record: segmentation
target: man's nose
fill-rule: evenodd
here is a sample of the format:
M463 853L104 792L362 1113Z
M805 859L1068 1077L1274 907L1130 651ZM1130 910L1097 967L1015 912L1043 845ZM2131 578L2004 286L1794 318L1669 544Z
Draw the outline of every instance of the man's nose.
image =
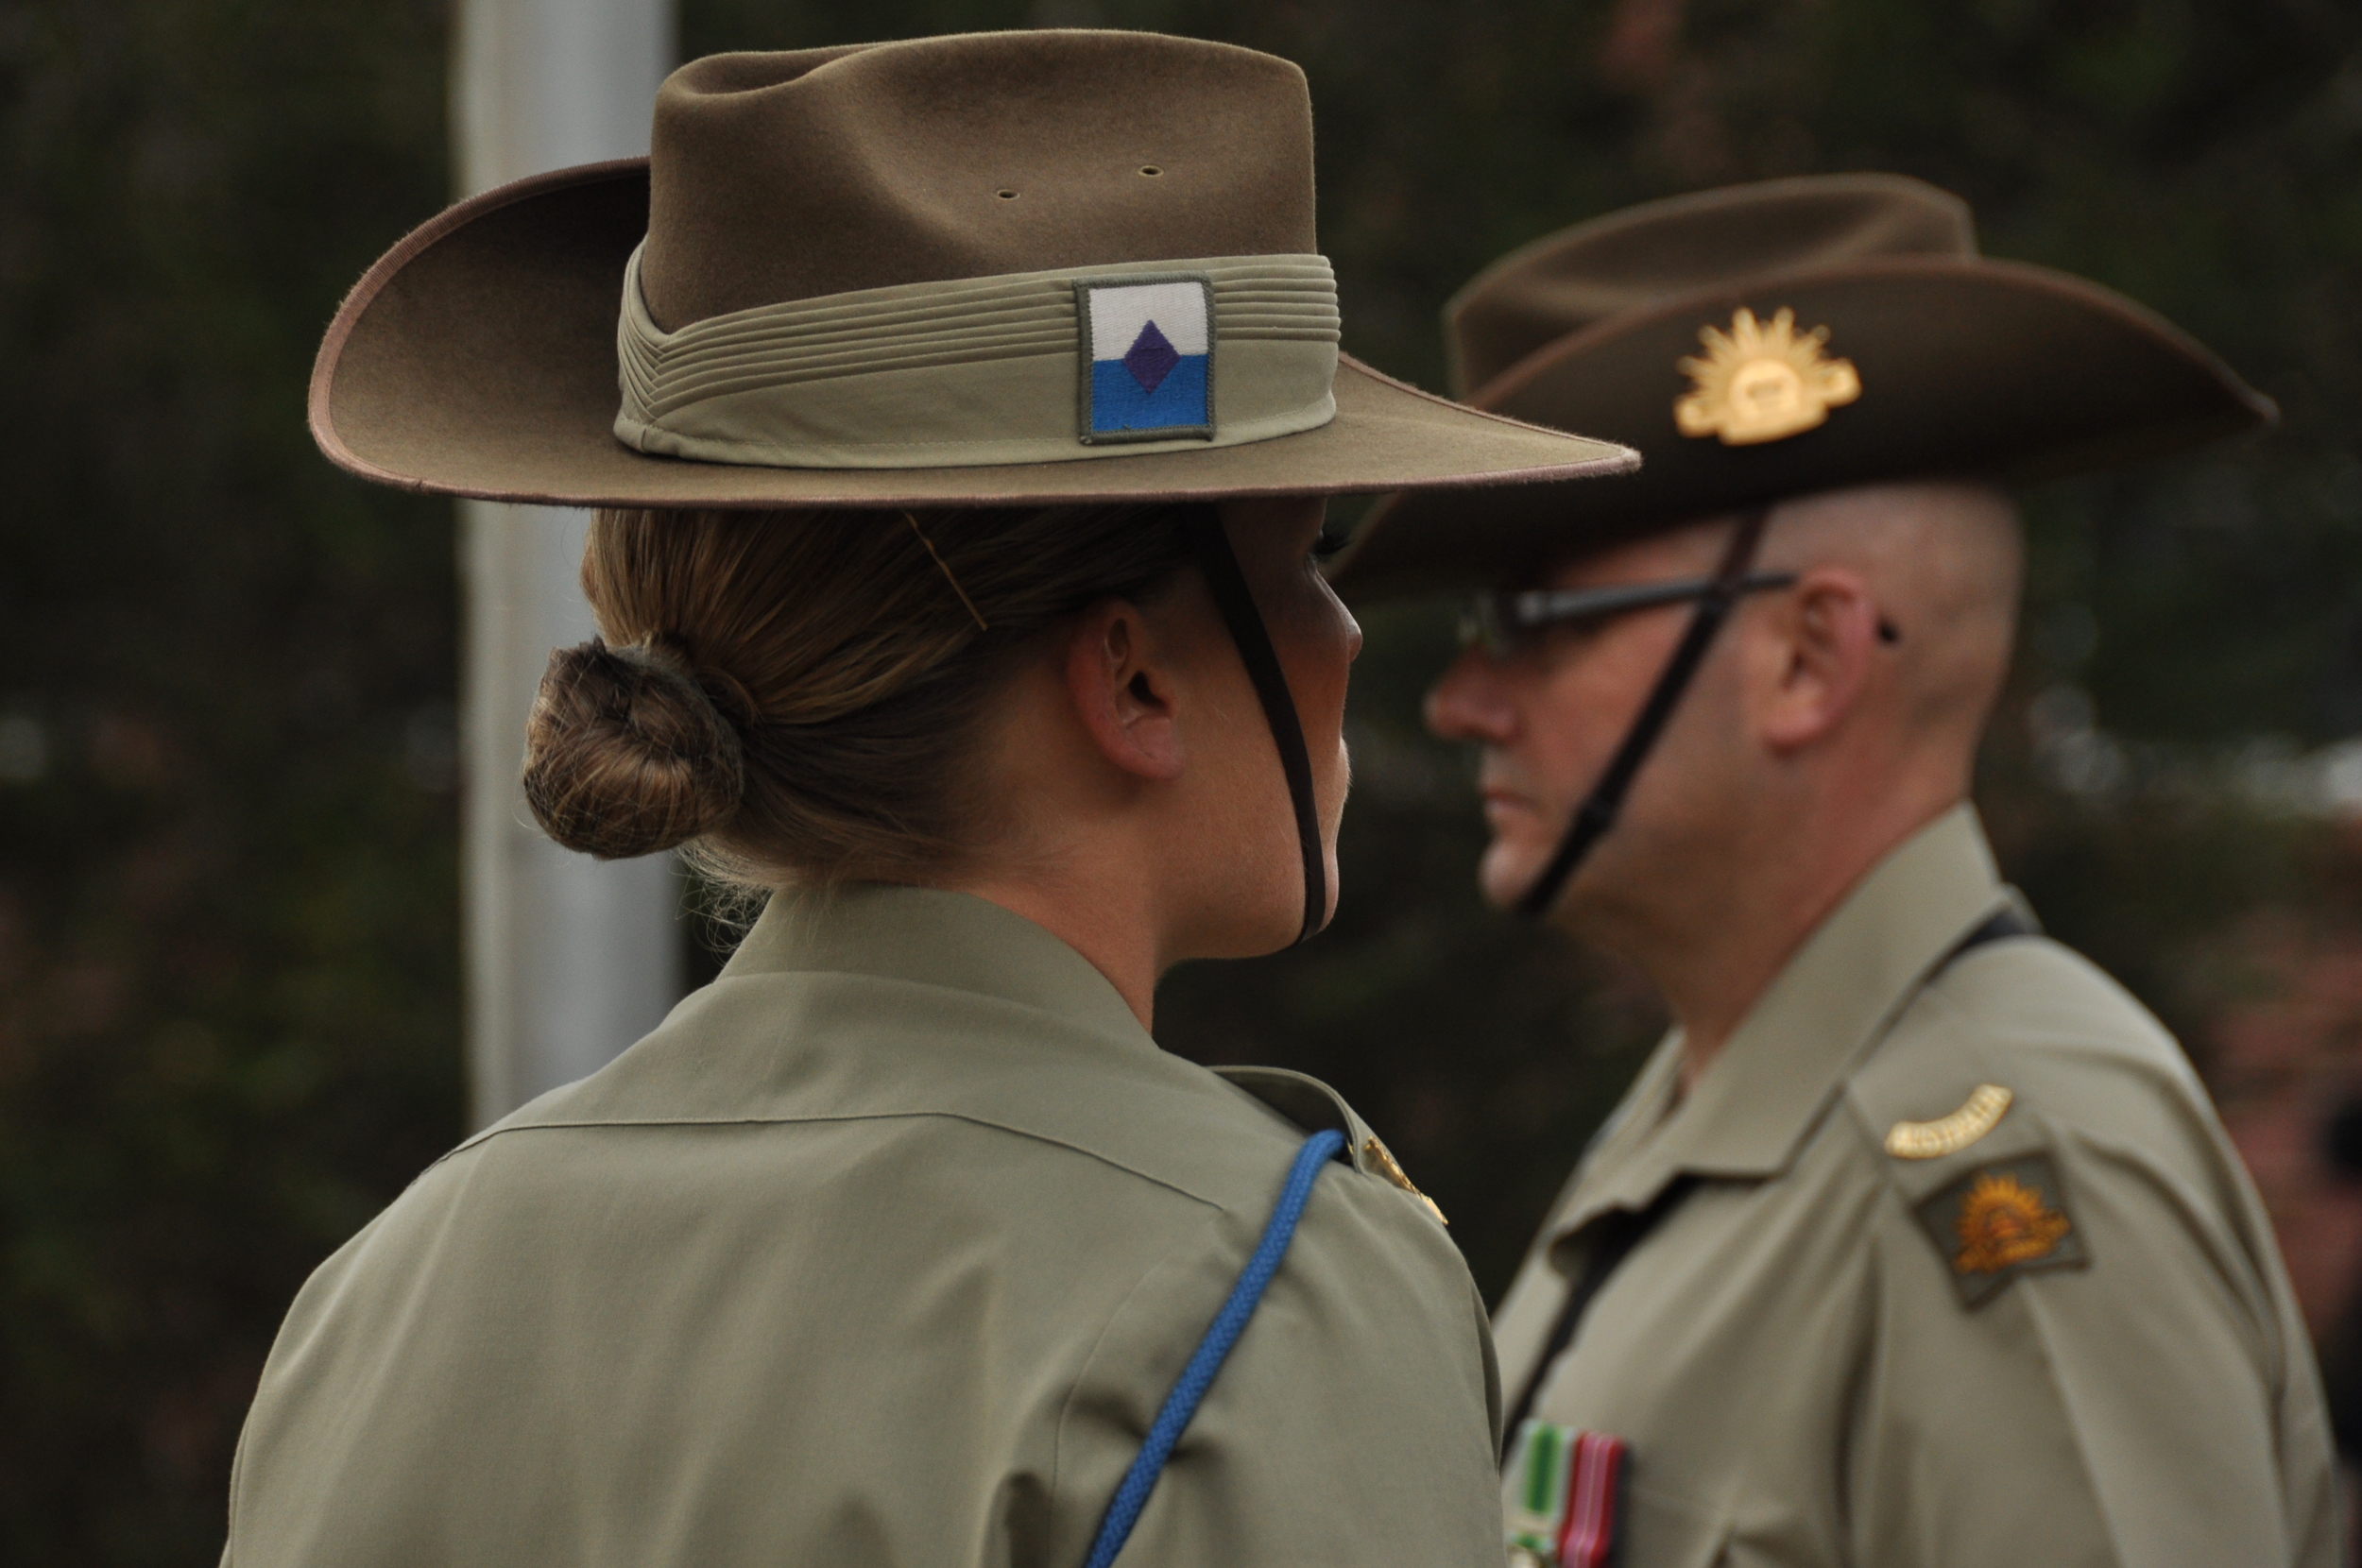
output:
M1445 740L1502 745L1515 738L1517 726L1516 710L1500 678L1500 668L1480 649L1464 650L1427 694L1422 712L1430 732Z

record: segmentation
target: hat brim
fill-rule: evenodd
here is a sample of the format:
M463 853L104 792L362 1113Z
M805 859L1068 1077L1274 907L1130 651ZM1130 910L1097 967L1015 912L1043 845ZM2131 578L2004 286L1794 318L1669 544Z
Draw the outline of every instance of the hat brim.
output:
M1628 449L1454 404L1342 358L1335 384L1336 418L1319 429L1246 445L1036 464L906 469L817 469L714 464L642 454L617 440L616 323L626 259L647 230L647 162L631 160L537 176L456 205L407 236L363 277L336 315L317 359L310 392L310 428L330 460L366 479L423 492L572 506L745 508L804 506L1009 505L1362 492L1573 480L1631 470L1639 461Z
M1976 475L2017 485L2171 454L2272 423L2277 409L2191 337L2121 295L2051 269L1977 258L1890 257L1697 293L1617 316L1543 347L1478 391L1471 402L1531 421L1580 429L1639 450L1646 464L1636 477L1579 494L1552 485L1455 500L1407 495L1380 503L1333 575L1356 598L1473 586L1529 575L1559 559L1698 518L1836 487L1918 476ZM1672 406L1692 384L1677 362L1699 352L1702 326L1725 328L1742 306L1765 320L1792 308L1798 330L1830 326L1826 353L1856 365L1861 393L1816 429L1763 445L1733 446L1679 432Z

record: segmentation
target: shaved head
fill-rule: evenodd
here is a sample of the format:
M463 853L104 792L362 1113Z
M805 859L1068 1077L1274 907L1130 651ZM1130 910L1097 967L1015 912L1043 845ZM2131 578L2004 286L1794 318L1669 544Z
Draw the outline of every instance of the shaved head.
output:
M1797 573L1831 567L1859 575L1894 637L1891 661L1896 676L1883 705L1904 745L1933 752L1967 769L2005 679L2014 644L2023 572L2023 531L2015 504L2001 488L1971 481L1926 480L1857 486L1786 500L1772 509L1757 568ZM1655 552L1697 574L1710 573L1728 542L1735 516L1700 520L1659 538Z
M1974 483L1925 481L1855 487L1791 500L1774 509L1762 552L1765 568L1801 572L1816 567L1848 567L1867 580L1887 623L1897 633L1898 722L1931 743L1974 749L2006 675L2013 644L2023 570L2022 533L2015 506L2000 489ZM1719 527L1709 532L1710 545L1724 536Z

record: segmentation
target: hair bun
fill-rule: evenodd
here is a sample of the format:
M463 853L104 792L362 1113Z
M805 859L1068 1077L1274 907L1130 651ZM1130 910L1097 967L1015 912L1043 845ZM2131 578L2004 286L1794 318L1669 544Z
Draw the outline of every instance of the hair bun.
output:
M737 810L745 785L740 739L683 659L663 646L609 647L597 639L553 653L528 720L523 791L538 822L559 844L608 860L635 857L669 848L724 826Z

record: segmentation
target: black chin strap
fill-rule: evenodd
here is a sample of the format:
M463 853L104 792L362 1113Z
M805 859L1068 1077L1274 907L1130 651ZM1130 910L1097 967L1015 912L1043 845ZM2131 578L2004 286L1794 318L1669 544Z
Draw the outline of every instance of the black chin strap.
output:
M1325 925L1327 903L1324 852L1306 741L1284 673L1218 513L1210 506L1190 527L1193 553L1255 688L1275 741L1290 793L1302 856L1305 889L1304 916L1297 942L1308 940Z
M1742 515L1713 578L1713 587L1698 604L1682 639L1667 662L1646 702L1601 775L1575 814L1550 861L1517 901L1516 912L1533 919L1548 914L1579 864L1615 822L1633 781L1661 734L1734 604L1753 565L1768 517L1768 509L1758 508Z

